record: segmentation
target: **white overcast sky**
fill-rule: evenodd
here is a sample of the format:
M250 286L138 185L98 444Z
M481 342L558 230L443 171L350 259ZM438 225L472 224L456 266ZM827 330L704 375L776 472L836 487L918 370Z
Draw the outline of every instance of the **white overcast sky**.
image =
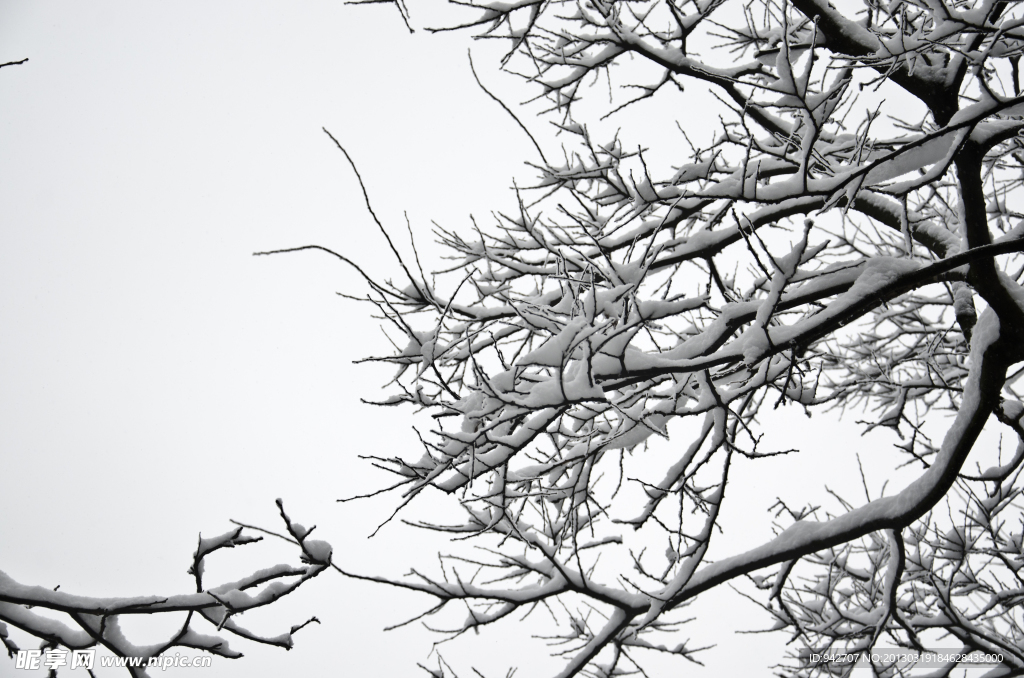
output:
M360 454L401 454L416 445L408 412L363 406L358 398L378 398L390 372L351 361L390 349L367 309L335 295L364 292L358 276L328 256L309 253L253 258L255 251L318 243L342 252L384 278L398 272L363 205L355 175L320 128L327 127L353 154L381 220L405 241L405 211L421 241L429 241L430 220L465 230L469 216L513 205L508 185L530 179L531 143L473 82L465 54L471 45L481 77L495 90L515 96L516 85L496 72L496 53L465 35L409 34L392 6L351 7L339 2L49 2L0 0L0 61L31 60L0 70L0 567L18 581L96 596L187 592L192 583L186 572L197 535L223 533L234 518L276 528L274 498L335 545L335 560L356 571L401 575L414 565L429 570L441 544L396 526L369 542L366 537L388 514L394 498L339 505L335 499L374 489L387 481L356 458ZM315 613L324 623L300 631L293 652L232 642L249 656L236 662L215 657L210 676L317 675L409 675L436 638L418 626L385 634L381 629L423 609L428 600L326 574L246 624L275 634ZM716 643L699 675L733 674L742 665L758 673L781 657L783 638L734 637L717 629L765 627L769 622L749 603L727 596L694 629L695 645ZM812 479L854 471L856 464L837 428L829 439L795 413L786 435L808 430L809 456L797 464ZM752 501L730 508L745 528L766 535L772 496L799 488L798 476L773 484L758 470L740 467L732 475ZM260 545L219 553L209 581L291 558L289 550ZM490 667L521 661L493 630L452 647L451 656L489 657ZM0 676L27 675L0 657ZM141 642L166 627L141 624ZM433 11L413 4L413 22ZM542 122L527 120L548 141Z

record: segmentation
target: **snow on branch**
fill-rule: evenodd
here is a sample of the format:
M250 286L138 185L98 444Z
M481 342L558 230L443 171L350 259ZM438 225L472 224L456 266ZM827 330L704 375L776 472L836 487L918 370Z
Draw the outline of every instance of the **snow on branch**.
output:
M215 537L200 537L189 571L194 580L196 592L162 596L94 598L20 583L0 571L0 621L40 639L44 648L63 648L74 650L102 647L118 657L135 658L141 665L126 665L130 675L147 677L146 665L175 648L190 648L233 659L243 657L242 653L231 648L225 635L229 634L256 642L291 649L294 633L310 622L318 621L315 617L276 636L265 636L248 631L236 623L234 617L245 611L266 606L291 593L330 566L331 548L325 542L306 539L310 531L291 521L278 499L278 505L290 536L285 538L299 545L304 566L280 564L258 570L239 580L209 587L204 578L205 560L218 550L261 542L263 537L244 533L242 525ZM121 627L121 620L128 615L185 614L177 631L161 643L139 646L130 640ZM199 633L193 625L197 615L207 620L214 634ZM20 649L6 636L6 626L3 643L12 657ZM36 609L64 615L63 621L41 613Z

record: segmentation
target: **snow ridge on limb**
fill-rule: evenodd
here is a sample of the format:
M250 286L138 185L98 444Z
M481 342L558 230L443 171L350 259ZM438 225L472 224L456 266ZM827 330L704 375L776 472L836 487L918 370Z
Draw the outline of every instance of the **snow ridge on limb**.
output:
M152 596L99 598L74 595L60 590L22 584L0 571L0 620L42 640L45 647L61 646L73 650L101 646L118 657L149 659L159 657L176 647L197 649L226 658L241 658L242 653L232 649L222 633L226 632L252 641L290 649L294 633L311 622L318 621L315 617L276 636L265 636L251 632L236 624L233 616L247 610L265 606L294 591L330 566L331 548L324 542L306 538L311 531L291 521L278 499L278 505L290 536L275 535L300 545L305 566L281 564L258 570L239 580L208 588L204 581L205 559L218 550L259 542L263 537L244 534L243 529L265 532L269 531L242 525L215 537L200 537L188 572L195 580L196 592L166 596ZM134 644L120 628L119 619L124 615L173 613L189 612L181 627L164 642L143 646ZM194 614L210 622L217 635L200 633L193 626ZM67 614L68 621L57 620L33 612L32 607ZM149 675L144 667L126 666L131 675L142 677ZM4 635L4 642L11 655L17 649Z
M707 566L686 581L674 581L673 585L659 592L656 597L668 600L673 605L734 577L844 543L880 529L903 529L923 515L950 489L981 430L999 402L998 392L1004 380L1007 367L1005 355L985 355L1003 351L994 347L1000 339L998 318L988 310L979 321L970 356L971 369L964 387L964 399L932 465L916 480L898 494L878 499L826 522L803 520L795 523L770 542L749 551Z

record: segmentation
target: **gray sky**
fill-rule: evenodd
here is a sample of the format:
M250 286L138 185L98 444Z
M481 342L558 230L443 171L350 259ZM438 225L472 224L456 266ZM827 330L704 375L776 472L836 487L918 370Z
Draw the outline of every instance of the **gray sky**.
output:
M328 257L309 254L253 259L253 251L315 243L341 250L381 275L391 275L392 262L381 255L383 240L366 213L352 171L320 127L329 127L357 160L383 220L404 230L403 210L424 231L430 219L457 221L491 206L478 189L491 183L500 196L521 164L522 140L502 141L493 128L491 101L466 83L465 42L408 35L395 12L335 3L89 3L13 3L0 4L0 62L30 57L29 63L1 70L0 185L0 452L3 456L0 550L3 569L20 581L96 596L188 591L187 565L198 533L222 533L231 517L277 527L273 500L280 495L293 515L320 528L352 568L384 569L411 537L364 539L388 513L388 500L339 507L333 500L383 484L355 456L413 444L412 432L357 399L377 396L388 372L350 361L384 350L381 333L364 308L335 296L335 291L362 292L358 277ZM302 602L246 621L275 634L315 613L326 623L300 634L301 651L259 651L261 672L276 664L283 671L314 649L361 669L408 668L428 654L431 638L421 631L380 633L423 602L376 587L354 586L335 576L312 582ZM296 554L232 551L222 562L262 568ZM485 141L492 152L482 155L466 136ZM233 670L253 675L249 658ZM216 657L218 676L233 663ZM395 562L390 573L401 575L409 565ZM462 75L438 84L435 73Z
M316 243L344 253L382 277L398 276L345 159L320 129L327 126L356 160L380 219L405 243L405 211L429 256L430 221L465 230L469 216L514 205L508 185L530 177L531 143L471 79L465 51L472 44L478 70L490 87L514 97L517 85L497 74L492 46L457 35L408 34L393 6L351 7L339 2L0 2L0 63L29 57L29 63L0 70L0 459L0 567L20 582L103 596L185 592L192 583L186 572L197 534L227 531L230 517L276 528L274 498L335 545L335 560L354 570L400 576L413 564L429 568L439 543L396 526L370 541L365 538L393 509L393 497L340 506L335 499L374 489L387 481L356 458L360 453L399 454L417 445L407 411L373 409L358 400L378 397L390 371L351 361L391 349L367 309L334 295L364 291L356 274L325 255L309 253L253 258L252 252ZM256 630L277 634L315 613L324 623L301 631L291 653L233 641L248 657L234 662L216 657L210 675L278 675L334 665L353 675L406 675L427 657L434 637L418 626L385 634L381 629L423 609L427 599L323 575L280 603L243 620ZM728 638L706 656L707 674L738 670L737 644L752 671L780 659L783 639ZM210 582L298 557L268 544L222 552L210 568ZM707 604L701 630L768 625L753 605L734 597ZM857 469L851 455L836 463L836 440L778 477ZM766 535L773 489L762 479L749 491L765 503L739 522ZM501 647L499 631L455 643L446 654L483 657ZM138 632L156 637L167 627L143 619ZM811 430L797 412L786 437ZM0 675L27 675L0 658ZM759 470L739 468L733 480L756 479Z

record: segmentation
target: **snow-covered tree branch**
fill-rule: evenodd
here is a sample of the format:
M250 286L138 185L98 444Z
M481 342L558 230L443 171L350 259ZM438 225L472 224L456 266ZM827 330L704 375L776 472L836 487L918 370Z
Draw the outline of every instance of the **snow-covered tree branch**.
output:
M616 674L643 666L641 648L693 657L674 626L676 611L701 593L748 574L769 593L760 602L803 647L785 671L799 676L825 670L808 658L824 649L870 650L882 643L923 649L940 628L969 648L1005 653L995 676L1024 670L1018 600L1020 587L1019 452L1008 462L974 444L996 417L1019 439L1021 410L1010 369L1024 358L1021 215L1012 208L1020 189L1024 103L1018 78L1024 19L1012 2L871 2L584 2L461 3L477 11L461 27L509 44L502 68L525 78L548 104L540 115L558 129L561 149L541 143L536 183L517 188L518 207L469 232L437 227L452 263L428 276L418 255L401 257L400 283L371 280L367 298L397 337L395 353L374 358L398 366L386 407L406 403L432 413L436 425L419 455L373 459L394 472L401 515L412 516L427 490L439 490L461 506L466 519L456 524L413 523L478 542L481 559L443 561L440 572L393 583L431 594L439 601L431 615L460 600L471 610L455 635L543 605L560 624L561 676ZM759 459L779 453L759 448L759 424L781 406L827 411L868 410L865 432L900 434L896 463L919 468L917 479L896 493L823 514L819 506L793 512L775 537L727 558L707 559L724 501L743 501L728 472L738 457ZM663 140L675 169L659 173L646 148L631 149L628 130L602 137L597 118L638 112L656 103L679 109L679 135ZM949 537L936 514L948 502L956 519ZM687 104L703 91L716 98L716 110ZM966 463L974 454L993 470L971 474ZM719 128L704 145L690 141L710 125Z
M127 665L130 675L142 678L153 674L146 663L176 648L192 648L234 660L243 654L232 648L223 634L227 633L246 640L289 649L293 646L293 634L311 622L318 621L315 617L276 636L266 636L247 630L234 618L248 610L266 606L290 594L331 565L332 547L325 542L307 538L312 531L291 520L278 499L279 512L287 528L287 535L274 534L299 546L302 565L280 564L258 570L239 580L210 586L204 577L207 558L218 550L260 542L264 537L245 534L243 525L215 537L200 537L189 571L195 582L196 592L164 596L143 596L127 598L95 598L21 584L0 571L0 639L11 657L21 649L8 637L6 623L44 641L44 647L80 650L102 646L116 657L140 660L137 666ZM141 646L131 641L120 627L120 619L126 615L155 615L187 612L176 631L163 642ZM201 616L219 635L209 635L196 630L192 625ZM64 620L38 613L34 608L60 613Z
M514 118L533 181L515 183L513 200L463 225L437 225L434 232L446 259L432 263L413 225L388 223L377 200L401 201L402 192L359 173L360 159L340 129L323 130L365 197L365 205L394 257L390 280L362 263L357 240L346 250L299 242L274 254L333 256L360 278L343 292L380 319L391 344L365 360L394 369L386 397L372 402L416 423L419 448L362 455L391 476L391 484L365 487L358 498L388 496L396 519L442 541L443 556L411 548L393 558L409 575L362 571L279 509L286 528L280 534L247 524L199 542L190 565L196 591L166 596L90 598L0 577L0 642L14 655L9 626L53 649L105 648L118 657L158 657L177 647L239 658L228 637L288 648L302 623L279 635L260 635L241 626L236 615L281 600L324 571L428 597L423 613L394 625L421 622L445 640L523 624L558 657L557 676L647 674L653 657L700 662L703 642L682 626L696 597L733 585L765 614L749 623L791 642L777 659L781 676L844 675L854 666L821 661L821 656L897 648L998 654L989 676L1024 675L1024 511L1020 499L1024 453L1024 400L1017 384L1024 370L1023 92L1024 10L1007 0L751 0L522 0L455 3L463 19L431 30L462 32L506 47L490 75L480 49L469 67L478 84ZM864 435L855 444L890 450L886 463L863 467L863 494L822 481L831 504L778 502L774 532L741 547L722 548L729 506L746 502L739 467L765 469L808 450L770 448L762 435L784 410L856 422ZM206 581L204 566L219 550L258 541L261 531L288 541L299 563L260 568L226 583ZM184 615L184 622L159 645L134 643L119 623L126 615ZM521 104L490 92L491 77L506 77L531 98ZM397 0L396 37L418 26L418 8ZM888 493L869 489L908 471L913 476ZM906 663L874 663L875 674L900 676ZM438 651L433 676L456 674ZM950 660L931 675L948 676L965 664ZM396 163L394 184L418 179ZM984 441L1002 435L1015 452Z

